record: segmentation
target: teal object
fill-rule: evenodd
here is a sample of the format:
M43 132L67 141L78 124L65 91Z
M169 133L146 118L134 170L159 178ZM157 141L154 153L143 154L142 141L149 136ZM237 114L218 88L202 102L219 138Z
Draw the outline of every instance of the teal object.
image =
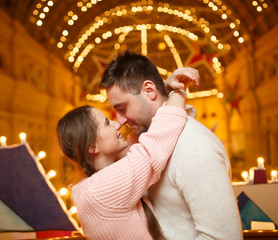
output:
M242 229L245 230L251 230L251 221L274 222L253 202L244 192L241 192L237 199L238 201L238 206L239 208L242 225ZM277 229L277 225L275 225L276 230Z

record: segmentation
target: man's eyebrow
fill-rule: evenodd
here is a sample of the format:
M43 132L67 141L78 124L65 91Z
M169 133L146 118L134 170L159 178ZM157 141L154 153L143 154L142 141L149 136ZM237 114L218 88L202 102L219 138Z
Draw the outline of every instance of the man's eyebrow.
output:
M114 109L118 108L119 106L125 104L122 102L120 103L118 103L114 105L113 106Z

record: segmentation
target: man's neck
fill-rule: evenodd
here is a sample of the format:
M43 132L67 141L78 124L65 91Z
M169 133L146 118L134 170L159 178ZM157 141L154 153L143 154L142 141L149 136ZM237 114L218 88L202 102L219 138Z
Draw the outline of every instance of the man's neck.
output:
M161 107L168 99L168 95L167 97L165 96L166 97L160 96L159 96L158 100L157 98L158 106L156 110L157 111L159 107Z

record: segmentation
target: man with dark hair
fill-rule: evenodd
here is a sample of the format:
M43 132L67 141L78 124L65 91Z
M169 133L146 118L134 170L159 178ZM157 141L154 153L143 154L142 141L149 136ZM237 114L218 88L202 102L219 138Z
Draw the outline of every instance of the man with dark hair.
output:
M230 179L230 163L224 147L220 140L208 129L189 115L186 125L180 137L170 160L159 181L149 189L149 196L154 208L155 215L167 240L220 239L226 240L230 239L237 240L242 239L242 230L237 206ZM151 60L142 55L127 52L112 61L104 73L101 83L101 87L106 89L109 101L115 110L120 125L128 124L139 135L148 129L152 119L158 109L168 98L165 90L164 83L156 67ZM180 82L189 77L196 76L196 70L191 68L178 68L169 78L175 78Z

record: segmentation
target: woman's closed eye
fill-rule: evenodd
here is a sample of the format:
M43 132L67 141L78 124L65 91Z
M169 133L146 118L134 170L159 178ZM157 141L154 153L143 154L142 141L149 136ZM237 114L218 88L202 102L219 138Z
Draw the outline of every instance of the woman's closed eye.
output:
M110 126L110 122L108 118L106 118L105 121L105 126Z

